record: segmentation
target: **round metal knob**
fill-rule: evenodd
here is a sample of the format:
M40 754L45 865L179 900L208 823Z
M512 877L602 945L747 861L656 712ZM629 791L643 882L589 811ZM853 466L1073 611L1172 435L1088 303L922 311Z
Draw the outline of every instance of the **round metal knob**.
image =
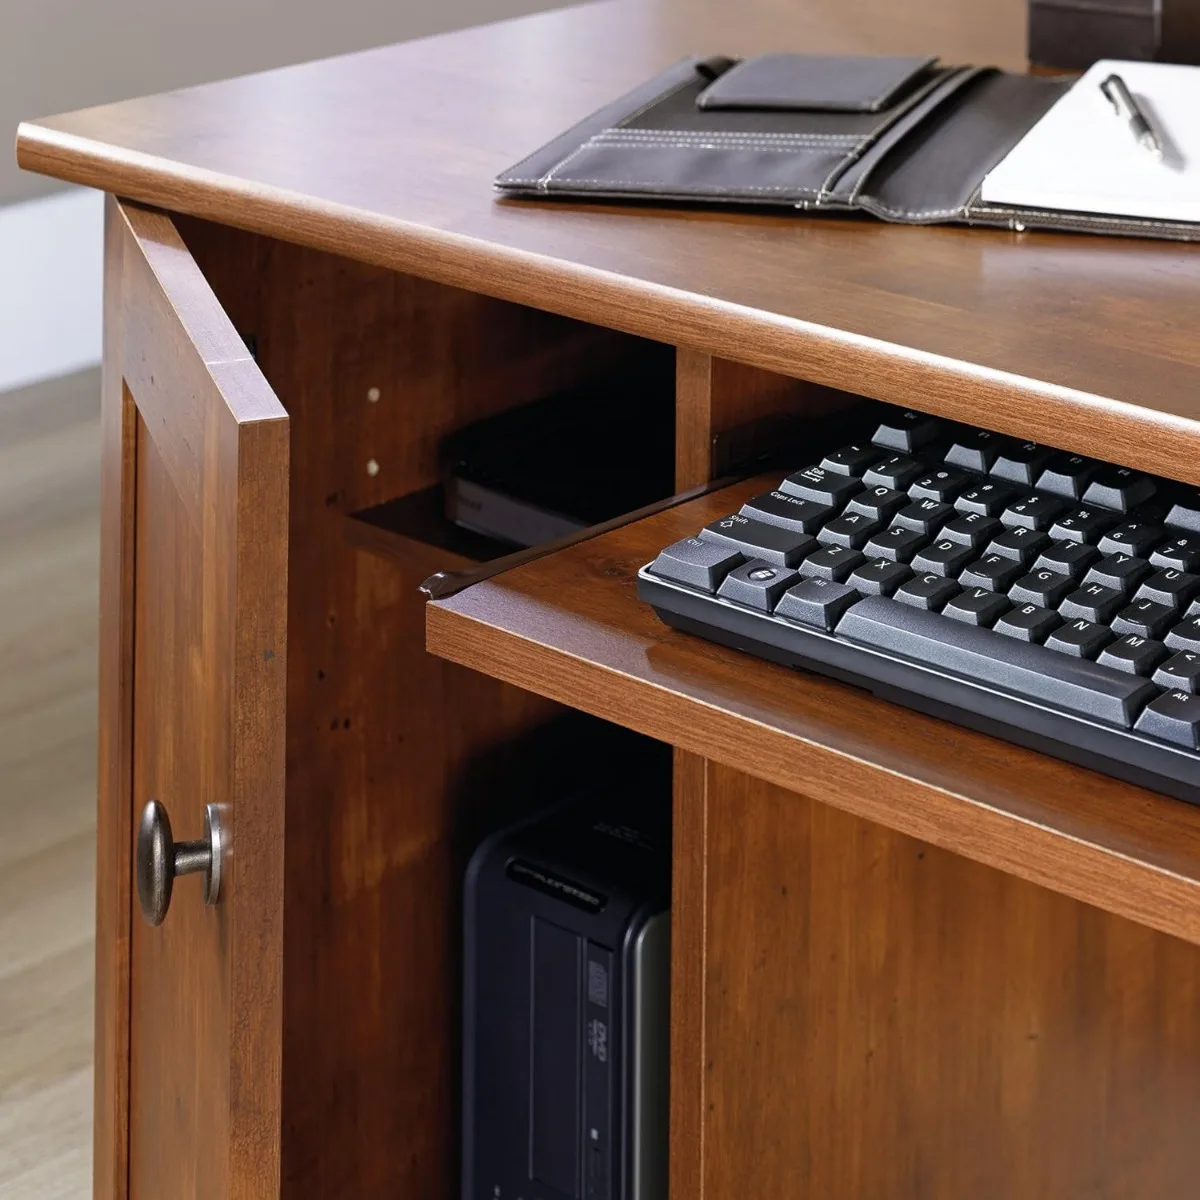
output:
M165 807L153 798L145 805L138 828L136 854L136 878L140 907L145 920L152 926L159 926L166 917L176 876L203 872L205 881L205 900L208 905L216 905L220 892L222 847L221 828L217 805L206 804L204 837L196 841L173 843L170 820Z

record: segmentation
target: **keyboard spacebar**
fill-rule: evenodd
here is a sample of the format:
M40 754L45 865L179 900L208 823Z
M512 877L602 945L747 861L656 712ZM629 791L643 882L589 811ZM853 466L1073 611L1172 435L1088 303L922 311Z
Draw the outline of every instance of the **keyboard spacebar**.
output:
M1129 729L1142 708L1160 693L1150 681L1081 659L1077 659L1039 645L1022 642L984 628L972 626L880 596L868 596L848 609L835 629L838 636L1064 710Z

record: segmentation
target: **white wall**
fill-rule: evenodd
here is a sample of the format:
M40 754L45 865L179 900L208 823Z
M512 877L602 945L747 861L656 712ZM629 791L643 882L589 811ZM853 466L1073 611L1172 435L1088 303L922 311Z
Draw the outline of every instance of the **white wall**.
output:
M10 138L19 121L457 28L559 6L566 0L0 0L0 131ZM50 181L17 171L11 151L0 152L0 205L53 190Z
M101 349L103 195L89 190L73 189L52 196L0 208L0 381L0 392L82 369L99 361Z

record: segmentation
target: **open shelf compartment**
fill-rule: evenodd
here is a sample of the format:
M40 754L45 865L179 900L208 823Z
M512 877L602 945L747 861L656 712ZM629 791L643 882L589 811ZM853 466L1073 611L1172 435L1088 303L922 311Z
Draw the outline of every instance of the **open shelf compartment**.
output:
M767 475L697 498L512 569L426 606L427 648L434 654L774 783L1151 927L1200 944L1200 809L885 702L863 691L813 675L802 674L667 628L636 595L636 573L661 547L693 533L772 483Z

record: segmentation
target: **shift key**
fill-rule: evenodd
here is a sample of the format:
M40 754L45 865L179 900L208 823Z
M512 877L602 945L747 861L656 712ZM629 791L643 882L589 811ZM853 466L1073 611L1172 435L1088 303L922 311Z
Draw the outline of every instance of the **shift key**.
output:
M700 536L704 540L726 545L751 559L761 559L772 564L793 567L797 566L807 554L818 548L818 541L810 535L755 521L737 512L713 522L702 530Z

